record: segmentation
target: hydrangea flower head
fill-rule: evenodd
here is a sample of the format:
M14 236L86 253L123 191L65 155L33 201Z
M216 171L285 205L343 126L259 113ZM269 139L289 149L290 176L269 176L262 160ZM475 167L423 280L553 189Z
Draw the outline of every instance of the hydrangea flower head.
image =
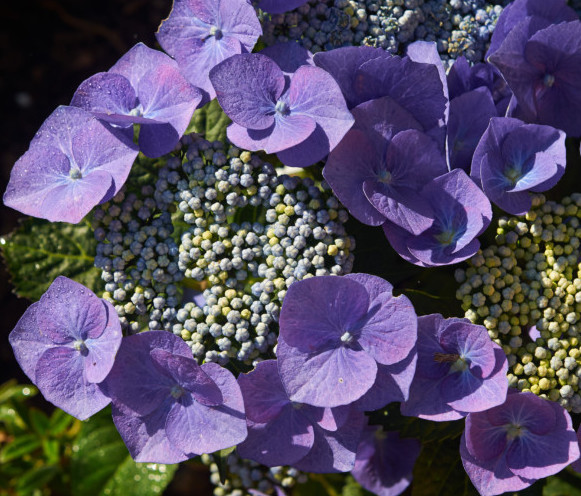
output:
M324 472L347 471L351 469L354 463L358 439L365 421L363 414L353 411L347 406L333 408L322 408L291 401L279 377L276 360L268 360L258 363L253 371L239 376L238 381L243 394L249 432L246 440L237 448L240 455L268 466L291 465L309 466L308 471ZM305 460L313 449L322 456L310 456Z
M438 421L454 420L464 417L469 412L485 410L504 402L507 393L508 383L506 376L508 364L502 349L490 339L485 327L472 324L467 320L454 318L444 319L439 313L418 317L418 334L416 374L412 383L408 400L402 404L401 410L403 414Z
M581 136L581 90L579 83L581 60L581 21L577 20L547 27L545 22L535 17L529 17L515 27L506 38L496 52L490 56L490 62L498 68L514 93L518 106L516 116L530 122L549 125L564 130L569 136Z
M489 200L462 169L455 169L429 182L421 191L420 195L432 204L434 220L431 227L416 236L388 221L383 226L384 232L393 248L405 259L419 266L435 266L456 263L473 255L478 249L480 245L476 238L483 232L490 223L492 212Z
M507 491L516 491L528 487L538 479L557 473L572 462L578 459L580 454L579 445L570 416L564 408L557 403L546 400L528 392L522 393L514 391L507 396L506 402L487 411L472 413L467 416L465 430L461 439L460 453L464 467L471 480L482 496L502 494Z
M286 294L279 319L280 331L277 351L279 371L283 385L291 400L316 406L331 407L346 405L360 398L374 385L377 374L378 364L391 365L406 359L416 342L416 316L410 301L405 296L393 297L392 286L381 278L362 274L341 277L325 276L309 278L293 283Z
M85 420L109 404L110 400L102 386L111 369L122 339L121 326L114 307L108 302L100 299L91 291L82 285L63 276L58 276L38 302L33 303L26 311L8 337L16 358L25 373L38 388L46 399L73 416Z
M409 438L402 439L396 431L385 432L378 426L368 426L365 431L358 447L355 465L351 473L355 479L361 486L379 496L398 496L411 484L413 468L420 453L421 445L418 440Z
M28 215L55 221L78 223L94 206L111 198L122 188L138 151L129 138L112 134L105 126L89 113L77 108L59 106L46 120L31 142L29 150L17 161L12 170L10 180L3 198L4 204Z
M284 72L271 58L261 54L234 55L211 70L210 77L221 106L233 122L228 129L228 137L236 145L249 150L264 150L268 153L277 153L282 162L290 166L303 167L311 165L326 156L339 142L355 121L347 108L339 87L330 75L320 68L309 65L301 65L292 75L287 89Z
M209 453L235 445L245 439L247 432L242 395L234 377L229 371L214 363L209 363L199 366L193 357L190 349L182 339L166 331L148 331L124 338L114 366L107 380L107 385L112 401L114 421L133 458L137 461L161 463L176 463L203 453Z
M471 177L482 185L482 189L489 199L504 210L515 215L525 215L531 208L531 192L542 192L552 188L564 174L566 162L565 133L549 126L530 124L525 124L520 120L512 118L492 118L473 156Z
M181 73L176 62L163 53L149 48L142 43L138 43L128 52L107 72L98 73L83 82L76 91L70 104L93 113L97 118L120 127L129 127L133 124L140 124L139 145L142 152L151 157L158 157L173 150L189 123L195 108L199 105L202 98L200 91L187 82ZM128 135L133 136L132 128Z
M163 21L156 35L157 39L164 50L176 60L187 79L195 86L207 92L204 101L211 100L216 96L208 76L211 69L230 56L251 51L262 32L255 10L247 0L174 0L173 8L168 18Z

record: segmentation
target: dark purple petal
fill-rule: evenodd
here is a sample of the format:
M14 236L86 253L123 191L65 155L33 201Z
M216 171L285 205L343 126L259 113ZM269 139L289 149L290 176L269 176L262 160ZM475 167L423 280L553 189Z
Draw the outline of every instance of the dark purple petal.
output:
M279 43L267 47L260 51L261 55L265 55L274 60L286 76L290 76L302 65L314 65L313 58L313 54L300 45L297 41L290 41L285 43Z
M217 386L207 374L203 372L201 368L194 359L190 359L177 355L171 353L162 349L155 349L150 352L150 356L156 365L169 372L179 386L191 393L196 401L206 406L217 406L222 404L224 400L221 392Z
M319 350L325 350L330 346L341 345L341 339L345 332L357 332L360 328L369 306L369 297L363 286L356 282L348 279L331 276L314 277L293 283L288 290L281 311L279 320L280 330L280 335L290 347L296 347L302 352L310 353Z
M99 385L87 381L84 372L84 359L79 351L68 347L55 347L45 351L37 362L35 376L37 386L47 400L71 415L81 420L85 420L109 404L111 399L105 395Z
M290 401L278 374L277 362L274 360L265 360L257 364L254 370L247 374L240 374L238 377L238 383L243 395L247 419L256 424L266 423L275 418Z
M248 421L248 437L237 448L239 455L244 458L250 459L267 466L277 466L293 464L306 456L311 449L315 440L313 424L300 412L289 404L275 417L268 422L263 424Z
M346 472L351 470L354 466L357 447L364 427L367 421L367 417L360 412L352 410L349 417L341 429L330 432L315 426L315 439L313 447L305 457L292 465L300 470L319 473Z
M351 405L346 405L333 408L321 408L305 404L301 404L301 412L323 429L329 431L335 431L342 427L350 415L351 409Z
M342 47L329 51L319 52L313 56L314 63L332 75L339 85L347 103L350 109L369 99L365 97L365 78L359 74L358 69L366 62L374 59L393 60L391 54L379 48L374 48L366 46L360 46L356 47ZM397 62L385 63L390 67L399 63Z
M9 335L9 341L19 365L32 382L36 383L35 373L37 362L45 351L50 348L54 347L53 341L44 334L40 333L37 323L37 316L39 309L39 302L36 302L27 308L25 312Z
M479 88L463 94L450 102L450 117L448 123L447 145L451 169L462 168L466 173L470 173L470 167L475 149L488 125L491 118L497 115L495 105L489 90L485 88Z
M239 54L231 57L212 69L209 76L216 93L218 100L224 111L234 122L246 128L260 130L269 128L274 122L275 106L283 91L285 84L284 76L281 70L271 58L261 54Z
M107 311L107 320L103 332L95 339L90 338L86 340L86 344L88 353L84 360L84 368L85 376L88 382L100 383L106 378L113 366L116 354L121 344L122 336L121 325L115 309L112 304L105 300L100 300Z
M165 331L148 331L123 338L122 342L112 369L106 380L108 390L115 405L132 415L145 416L157 409L171 394L171 388L177 383L169 372L163 372L156 366L150 355L151 351L158 348L190 359L192 358L191 351L184 341L170 333Z
M368 179L376 179L375 169L379 164L381 157L371 142L364 133L358 130L351 130L339 144L330 154L323 170L323 175L335 194L355 218L368 225L376 226L385 223L385 216L377 211L369 201L363 191L363 183Z
M278 14L290 11L306 3L308 0L259 0L258 7L266 12L273 14Z
M537 400L541 399L531 393L521 393L517 394L511 391L507 398L506 402L502 405L486 412L486 419L483 421L495 426L500 426L510 424L517 424L526 427L526 429L538 435L544 435L555 429L556 421L556 411L551 407L551 403L544 400L542 402Z
M134 460L141 463L160 463L169 464L178 463L194 456L185 454L172 444L167 437L165 430L165 424L166 418L173 401L168 399L165 403L148 415L141 417L128 414L113 404L112 411L114 423Z
M109 317L107 309L101 300L91 291L84 286L63 276L58 276L42 296L39 303L39 311L37 315L37 323L40 331L56 344L70 343L77 340L97 339L104 331Z
M290 399L294 401L322 407L334 407L349 404L362 396L375 382L377 367L376 361L364 351L358 351L342 346L310 354L301 351L288 345L284 340L279 339L277 350L279 374Z
M417 354L414 348L405 359L393 365L384 365L378 364L376 380L374 384L360 399L355 402L355 407L362 411L372 411L380 409L392 402L403 402L407 400L409 396L409 389L415 374L417 359Z
M244 411L244 404L240 388L231 372L214 363L206 363L201 368L216 384L222 393L224 400L223 404L216 406L206 406L184 396L173 405L167 416L166 425L167 437L174 446L186 453L211 453L218 450L233 446L243 441L247 435L247 429Z
M357 450L357 455L352 474L356 481L366 489L376 494L384 496L396 496L402 493L409 485L412 479L412 471L416 460L420 453L421 445L417 439L402 439L397 432L383 432L376 426L369 426L365 431Z

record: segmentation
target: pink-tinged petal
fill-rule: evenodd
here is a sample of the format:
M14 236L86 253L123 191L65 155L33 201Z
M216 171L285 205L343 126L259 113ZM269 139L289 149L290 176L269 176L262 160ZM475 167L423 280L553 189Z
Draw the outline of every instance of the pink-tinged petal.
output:
M76 90L71 102L72 106L81 108L89 112L107 115L112 114L127 115L137 106L137 99L135 91L130 82L127 78L120 74L101 72L92 76L83 82Z
M376 180L376 171L380 165L382 157L378 151L364 133L358 130L350 130L339 144L330 154L323 170L323 175L335 194L355 218L368 225L376 226L385 223L385 216L379 212L370 202L363 192L363 185L366 180Z
M169 464L178 463L194 456L194 454L187 455L171 444L165 432L165 422L171 403L169 399L165 404L148 415L141 417L127 414L113 403L112 410L114 423L133 459L140 463L160 463Z
M247 430L243 399L240 388L231 372L214 363L207 363L202 366L202 370L214 381L222 393L224 403L218 406L206 406L184 396L172 406L166 421L166 431L168 438L173 445L187 453L209 453L241 443L247 436Z
M107 314L106 324L102 333L96 339L89 338L86 342L88 353L84 361L84 370L85 376L88 382L100 383L106 378L113 366L116 354L121 344L122 336L121 325L115 309L112 304L105 300L101 301L106 310Z
M294 467L304 471L319 473L346 472L351 470L354 466L357 448L361 437L362 432L367 422L367 417L360 412L352 410L350 415L343 427L333 432L327 431L315 426L315 440L312 448L306 456L296 463L293 464Z
M88 382L83 372L83 364L84 358L78 350L66 347L57 347L46 350L37 362L36 371L36 383L44 398L71 415L81 420L85 420L109 404L111 399L103 393L100 385Z
M40 332L37 322L37 316L39 309L39 302L36 302L27 308L25 312L9 335L9 342L12 347L17 361L24 372L34 384L36 382L35 373L37 362L45 351L54 346L53 341L47 336Z
M292 401L323 407L334 407L348 404L358 399L369 390L375 381L377 366L375 360L363 351L358 351L345 347L339 347L311 354L303 352L289 346L283 340L279 340L277 351L278 355L278 366L281 380Z
M307 0L259 0L258 7L262 10L271 14L278 14L291 11L307 2Z
M149 72L153 70L162 70L168 67L178 68L177 63L166 54L158 50L152 49L140 42L135 45L120 58L108 71L111 74L117 74L126 78L130 83L133 88L137 89L140 82L146 75Z
M390 293L384 292L371 302L369 310L370 317L361 329L361 334L358 340L362 348L379 363L385 365L392 365L406 358L417 341L417 317L413 307L408 298L402 295L396 298Z
M115 404L129 414L141 416L148 415L158 408L171 394L171 388L175 386L176 382L169 372L161 370L150 357L150 352L155 349L161 349L191 359L191 350L183 340L166 331L148 331L123 338L114 365L106 379L107 388Z
M326 153L316 160L319 160L335 147L353 125L354 119L348 109L344 98L338 85L330 74L320 68L308 65L303 65L293 74L288 92L288 101L292 114L306 115L312 118L324 131L329 143L329 148Z
M326 350L329 346L341 345L341 338L345 332L355 332L360 329L367 312L369 303L369 298L365 288L358 283L348 279L331 276L314 277L293 283L287 291L279 319L280 335L290 347L297 347L300 351L310 353L319 350Z
M279 414L284 407L290 403L290 401L278 374L278 368L276 360L265 360L257 364L254 370L246 374L239 374L238 381L244 400L246 415L249 420L256 424L267 423Z
M472 456L466 447L466 430L462 436L460 444L460 454L464 468L471 481L482 496L495 496L510 491L518 491L530 486L535 480L530 480L524 479L514 474L508 469L504 455L501 455L499 459L493 459L489 461L481 461Z
M269 467L293 464L306 456L311 449L315 439L313 426L305 416L298 410L288 405L277 416L267 423L261 424L248 421L248 437L237 448L238 452L241 457L253 460Z
M212 69L209 76L216 93L218 100L224 111L234 122L250 129L260 130L269 128L274 122L275 105L284 90L285 82L284 76L281 70L271 58L261 54L242 54L232 56Z
M104 331L109 317L107 309L101 300L90 290L81 284L60 275L53 282L48 289L42 296L39 303L39 312L37 316L37 322L40 332L50 338L55 344L68 343L77 340L98 339Z
M206 406L217 406L223 403L222 393L217 386L201 368L193 358L189 359L179 355L175 355L162 349L155 349L150 352L150 356L156 365L169 372L179 386L192 394L196 401Z

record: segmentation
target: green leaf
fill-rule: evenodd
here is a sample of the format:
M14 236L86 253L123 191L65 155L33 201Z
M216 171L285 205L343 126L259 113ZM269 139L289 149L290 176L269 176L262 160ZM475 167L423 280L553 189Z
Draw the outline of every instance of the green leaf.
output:
M147 496L161 494L172 478L177 466L148 463L137 463L133 461L128 452L112 421L110 410L108 409L84 423L73 447L73 453L71 461L72 496L101 496L119 494L125 496Z
M60 471L59 467L51 465L45 466L35 467L28 471L20 477L16 485L16 490L18 494L25 496L30 495L34 489L41 488L50 482Z
M102 291L101 271L93 266L96 242L89 224L85 221L77 225L62 223L52 223L42 219L26 218L18 228L5 238L0 238L1 251L9 271L16 295L37 301L57 276L64 275L86 286L96 292Z
M194 112L192 119L188 128L185 134L193 132L203 134L205 139L209 141L226 141L226 128L231 122L230 118L224 113L216 99L213 100Z
M41 411L35 408L31 408L29 416L31 425L35 431L39 436L44 436L47 432L49 428L49 420L48 416Z
M51 435L55 436L60 434L66 430L71 424L75 419L71 416L59 408L55 409L50 418L49 423L48 430Z
M60 447L59 442L55 439L42 439L42 445L44 453L46 459L49 464L58 464L60 456Z
M351 475L347 476L345 484L342 491L341 496L372 496L373 493L370 492L361 487L361 486Z
M441 442L429 443L423 446L422 451L414 467L413 478L417 483L412 483L412 496L478 496L478 493L470 481L464 470L459 453L459 439L449 439Z
M41 439L34 434L25 434L17 437L4 448L0 453L0 463L4 463L19 458L36 450L41 446Z
M544 496L581 496L581 476L571 470L567 469L556 475L546 479L546 484L543 489L542 494Z

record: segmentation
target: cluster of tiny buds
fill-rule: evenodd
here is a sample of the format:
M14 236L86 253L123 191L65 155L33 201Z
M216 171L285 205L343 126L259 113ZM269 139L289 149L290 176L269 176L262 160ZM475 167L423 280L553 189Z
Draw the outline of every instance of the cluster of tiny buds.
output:
M223 485L220 481L219 469L214 456L205 454L201 456L202 462L209 466L211 482L216 486L214 492L214 496L249 496L248 489L255 489L267 494L275 494L275 485L290 490L295 484L306 482L308 476L291 467L275 467L269 468L252 461L243 459L234 452L229 455L227 462L227 478Z
M529 391L559 403L575 413L581 412L581 395L579 389L581 374L581 351L580 334L581 304L580 248L581 240L581 194L575 194L559 203L544 200L544 196L535 196L532 209L523 217L500 218L494 245L482 250L471 259L466 270L458 269L455 274L460 286L457 292L467 318L486 327L491 338L503 347L509 362L509 385L523 391Z
M251 365L254 360L273 357L272 351L276 342L278 314L288 287L295 281L318 275L342 275L352 271L354 239L346 234L344 224L349 217L324 181L317 185L312 179L279 175L274 167L253 154L219 142L211 143L197 136L184 136L177 152L150 165L157 178L156 187L144 186L136 193L121 193L97 210L95 217L98 245L96 262L106 283L104 297L115 305L127 333L133 333L146 328L171 331L186 341L199 362L216 362L224 365L233 359ZM204 303L194 303L190 293L191 288L203 291Z
M263 18L264 41L268 45L296 39L306 48L314 53L343 46L369 45L382 48L396 54L405 52L405 47L412 42L420 40L436 42L441 57L450 65L454 59L463 54L470 62L482 62L497 20L508 0L487 1L483 0L325 0L311 0L291 12Z

